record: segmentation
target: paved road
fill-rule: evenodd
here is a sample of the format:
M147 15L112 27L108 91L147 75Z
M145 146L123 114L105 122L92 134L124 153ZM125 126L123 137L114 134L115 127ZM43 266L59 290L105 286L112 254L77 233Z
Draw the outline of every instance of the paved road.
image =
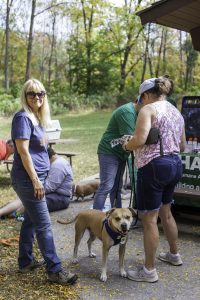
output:
M186 215L181 215L177 220L179 231L179 245L184 264L178 267L172 266L157 260L156 265L160 280L156 283L139 283L128 280L119 276L118 267L118 246L112 247L109 254L108 271L108 279L106 283L102 283L99 279L101 268L101 241L95 240L93 250L97 253L97 257L92 259L88 257L87 246L86 242L88 237L87 233L82 240L79 249L79 264L75 266L70 266L79 276L80 299L89 300L103 299L127 300L131 299L136 300L165 300L169 299L186 300L196 300L200 299L200 221L198 217L189 219ZM82 202L73 202L67 210L51 213L56 246L65 266L68 265L72 256L74 243L74 224L62 225L55 222L59 218L70 218L82 210L87 209L91 206L92 201L86 201ZM141 226L130 231L125 260L126 270L130 269L141 263L143 259L142 227ZM159 251L167 250L167 243L160 227L160 240ZM123 200L124 206L128 206L128 200Z

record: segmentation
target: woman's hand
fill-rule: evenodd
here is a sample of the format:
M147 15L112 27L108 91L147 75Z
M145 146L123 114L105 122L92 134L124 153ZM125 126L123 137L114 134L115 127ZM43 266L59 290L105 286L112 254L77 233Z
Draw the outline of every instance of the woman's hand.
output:
M44 196L45 193L43 185L39 179L38 178L34 178L32 181L34 190L34 196L39 199L41 200Z
M128 141L127 141L123 143L122 147L125 152L131 152L131 150L128 150L126 147L126 146L128 143Z

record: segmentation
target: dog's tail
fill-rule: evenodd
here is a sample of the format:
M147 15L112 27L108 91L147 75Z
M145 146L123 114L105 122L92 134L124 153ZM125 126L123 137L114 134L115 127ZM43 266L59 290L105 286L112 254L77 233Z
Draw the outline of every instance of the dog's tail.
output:
M63 224L70 224L76 221L76 220L78 216L79 215L75 216L76 217L71 220L65 220L67 221L63 220L57 220L58 223Z

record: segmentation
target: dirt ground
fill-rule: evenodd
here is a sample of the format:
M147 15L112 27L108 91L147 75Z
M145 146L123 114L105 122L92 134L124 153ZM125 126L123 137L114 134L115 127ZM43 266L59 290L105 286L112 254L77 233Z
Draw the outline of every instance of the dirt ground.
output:
M78 285L80 289L79 293L80 299L88 300L105 299L126 300L130 299L141 300L165 300L170 299L185 300L192 299L196 300L200 299L200 219L198 215L196 218L183 215L177 216L177 222L179 230L179 248L184 262L182 266L176 267L157 260L156 265L159 277L159 281L155 283L142 283L134 282L119 276L118 263L118 246L112 247L109 254L108 269L108 279L106 283L103 283L99 280L101 268L101 241L95 240L93 249L97 256L96 258L89 258L87 250L87 240L88 236L86 233L82 240L79 249L79 264L73 266L70 262L72 257L74 242L74 224L64 225L57 223L57 219L68 219L74 216L80 211L91 207L92 201L86 201L82 202L72 202L69 208L65 210L51 214L56 246L59 254L65 265L69 265L71 269L79 275L79 281ZM131 269L142 263L143 259L143 237L141 225L138 222L138 228L130 230L125 260L126 270ZM167 242L160 227L160 239L159 252L168 249ZM128 207L128 200L123 200L123 207Z

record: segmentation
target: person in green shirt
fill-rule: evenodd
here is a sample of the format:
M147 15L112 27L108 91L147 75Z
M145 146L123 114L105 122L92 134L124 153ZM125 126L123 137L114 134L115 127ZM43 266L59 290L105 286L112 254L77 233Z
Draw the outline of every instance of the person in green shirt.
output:
M121 144L114 147L111 146L111 142L112 140L120 138L125 135L133 135L135 127L136 122L137 114L141 105L136 103L130 102L119 107L114 111L112 115L106 130L103 135L98 146L97 154L98 154L100 174L100 184L99 188L96 193L94 198L93 209L103 210L106 199L108 194L110 194L111 207L115 207L119 208L122 207L121 196L121 191L123 183L123 176L127 159L130 154L124 151Z

